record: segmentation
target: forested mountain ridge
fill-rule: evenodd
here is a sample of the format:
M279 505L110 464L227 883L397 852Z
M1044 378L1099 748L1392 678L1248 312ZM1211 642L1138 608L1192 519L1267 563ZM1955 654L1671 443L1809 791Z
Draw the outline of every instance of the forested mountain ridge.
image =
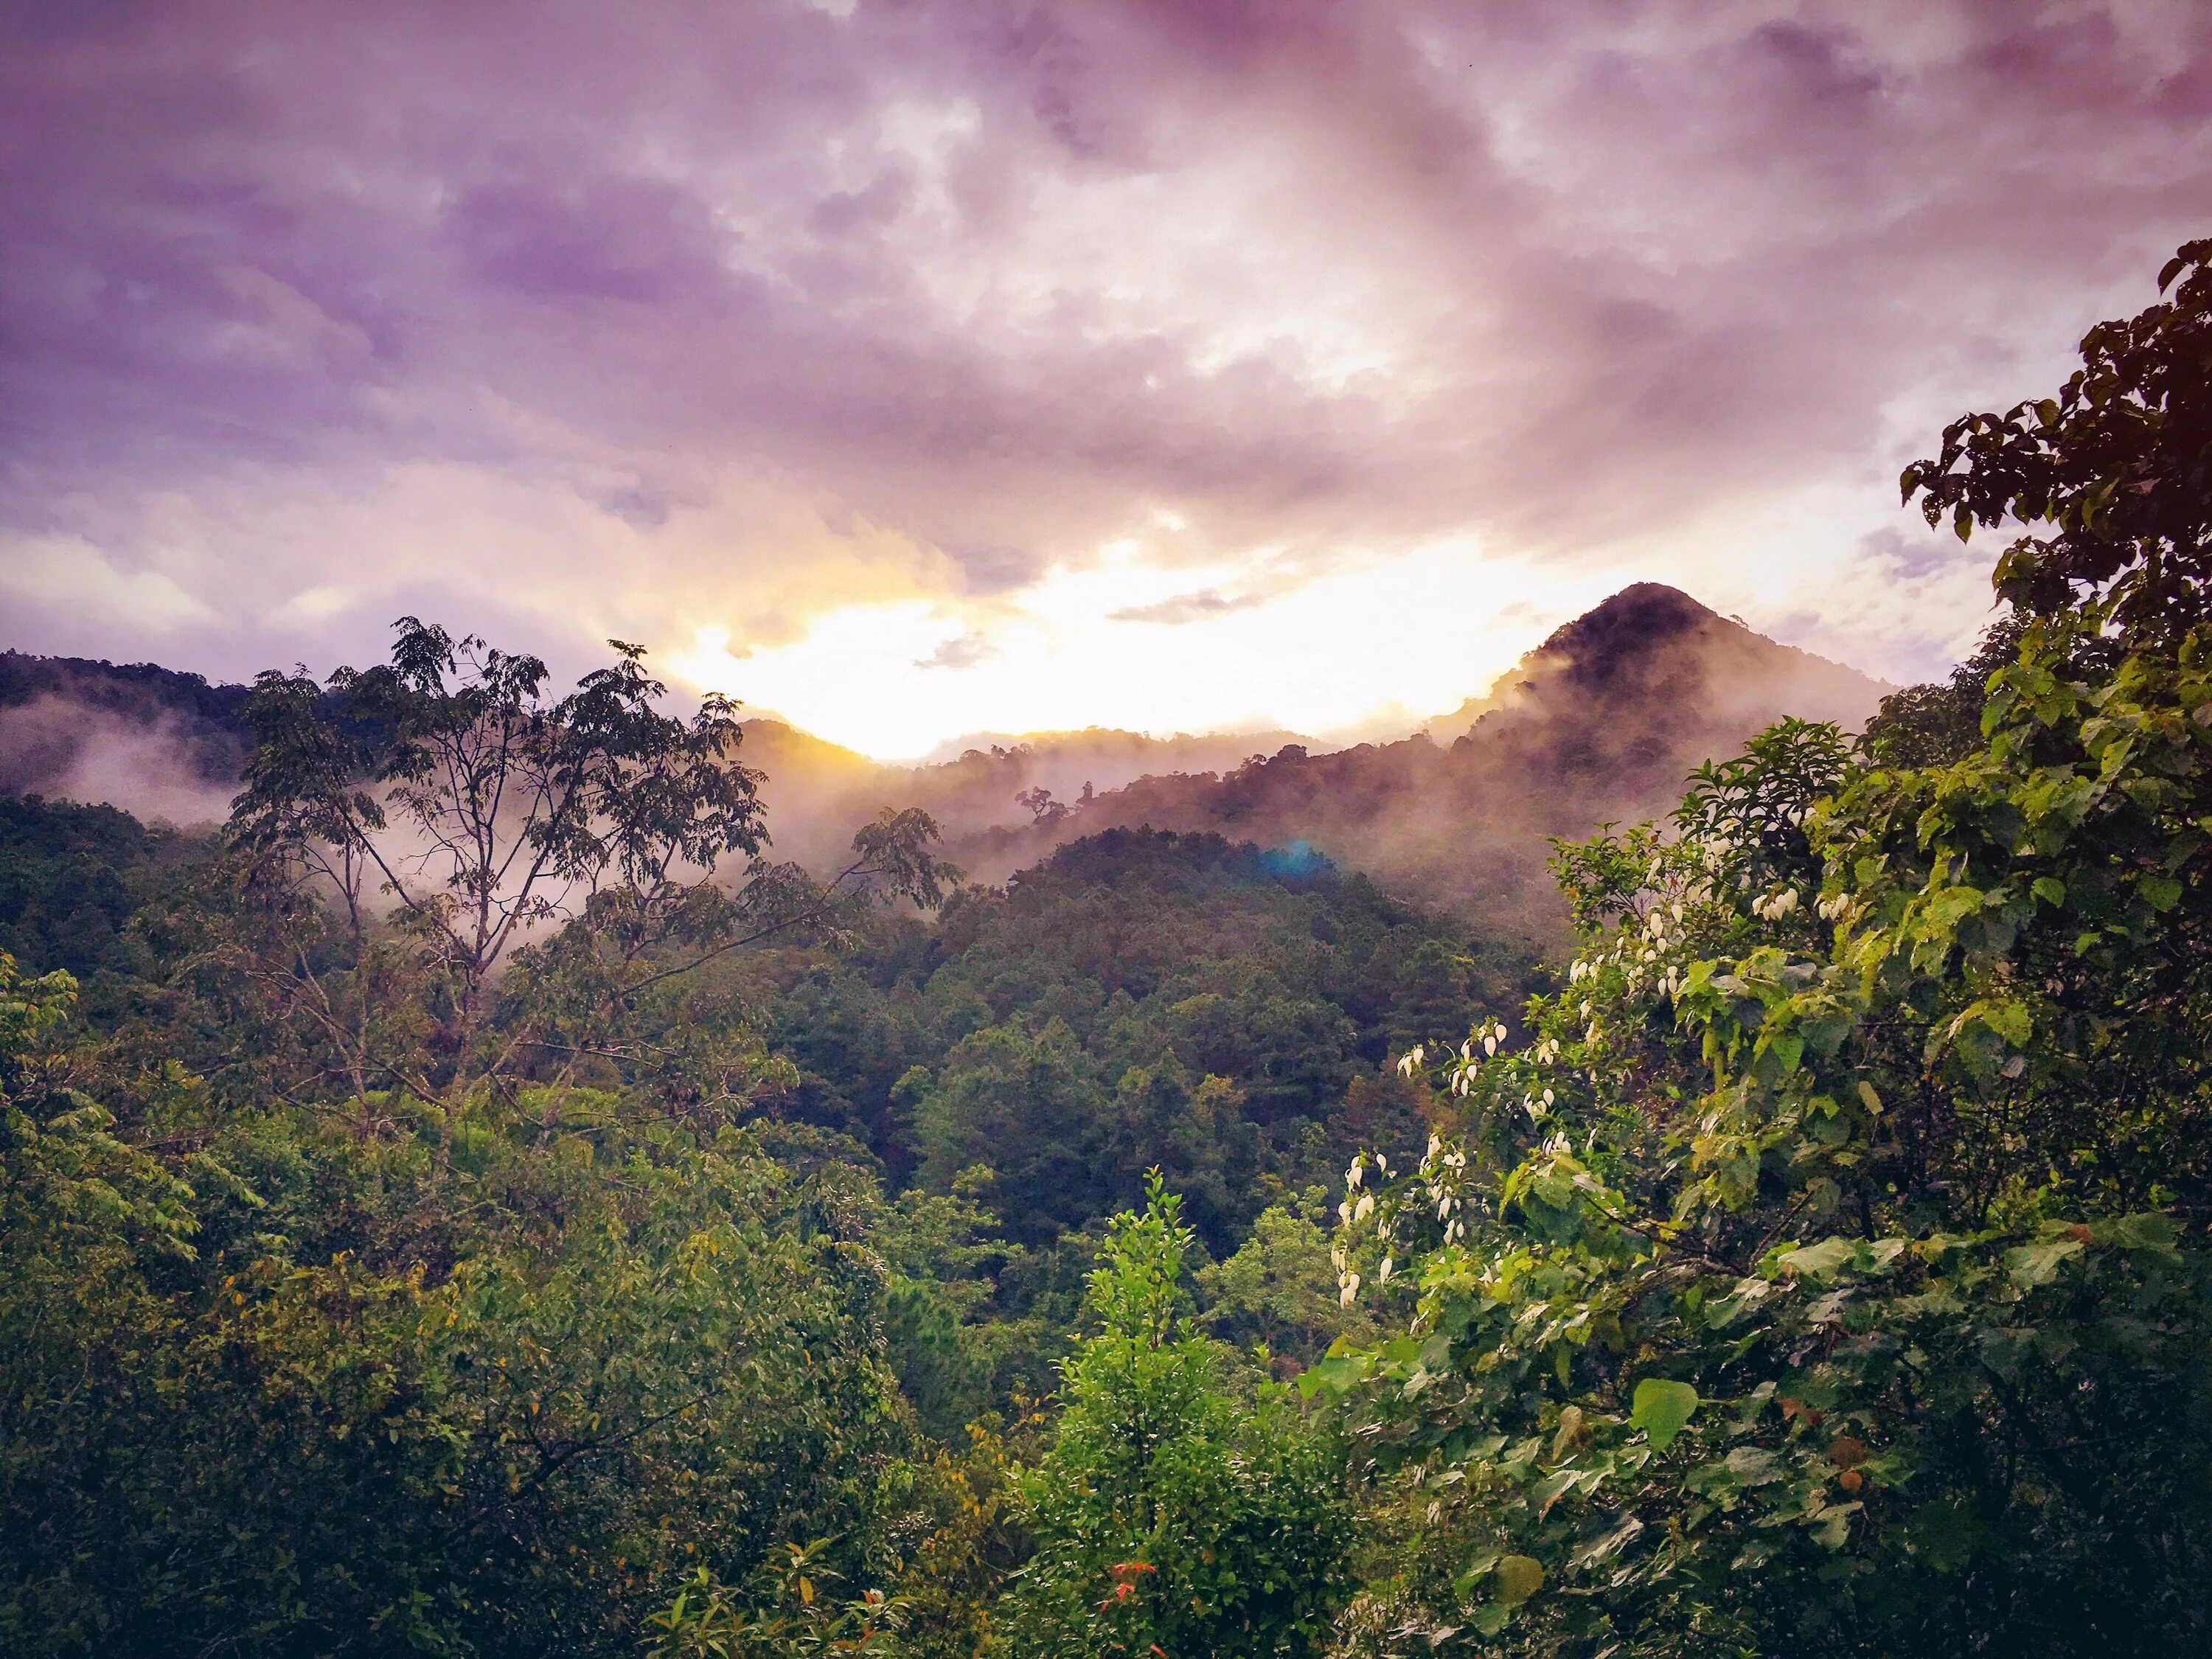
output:
M250 690L148 664L117 665L102 660L42 657L0 649L0 795L33 793L120 806L140 816L189 823L221 821L250 745L240 716Z
M1545 870L1548 838L1663 811L1686 772L1787 714L1858 727L1890 687L1806 652L1778 644L1662 584L1632 585L1556 631L1484 696L1406 740L1321 752L1289 742L1262 756L1249 750L1282 732L1158 738L1108 730L1039 734L915 767L884 764L770 718L745 720L746 763L762 771L778 853L821 872L832 867L854 827L884 809L922 808L939 823L948 858L983 881L1000 881L1065 841L1115 827L1209 831L1266 846L1303 842L1427 903L1470 909L1527 934L1556 938L1562 917ZM148 817L179 800L218 817L245 741L236 721L246 690L150 668L9 656L0 683L0 789L109 799ZM134 763L125 775L97 763L104 746L118 741L107 710L127 714ZM190 738L190 755L167 769L142 751L174 732ZM38 718L73 698L98 710L93 723ZM8 708L9 684L41 685L36 709Z
M1427 723L1425 731L1439 743L1471 736L1477 726L1547 700L1542 682L1559 679L1559 713L1573 708L1570 694L1601 707L1643 702L1651 720L1669 722L1656 736L1677 742L1713 738L1749 719L1770 725L1781 708L1800 718L1856 726L1871 713L1870 692L1877 697L1894 689L1844 665L1758 634L1737 618L1723 617L1680 590L1656 581L1633 584L1559 628L1484 695ZM1655 734L1639 734L1638 741L1648 745Z
M811 864L834 857L854 827L887 805L925 806L946 823L1011 836L1051 813L1047 797L1069 803L1147 774L1223 768L1302 738L1279 730L1156 736L1099 726L1078 731L975 734L914 764L881 762L826 740L772 714L744 718L748 763L763 772L786 848ZM251 688L160 666L0 650L0 794L33 794L112 805L154 817L179 804L211 822L227 811L228 798L173 795L150 786L146 771L213 793L234 787L251 740L242 714ZM1042 789L1030 805L1016 798Z
M1307 849L1265 849L1210 835L1115 830L1066 844L1000 888L968 886L928 918L877 914L843 935L774 940L702 969L685 1006L700 1029L758 1027L738 1109L915 1195L975 1205L975 1228L999 1240L955 1320L936 1291L911 1286L899 1316L939 1322L938 1340L895 1358L915 1405L947 1434L1018 1389L1046 1393L1104 1218L1142 1197L1142 1172L1158 1168L1185 1194L1201 1260L1234 1256L1271 1205L1317 1265L1319 1198L1362 1146L1413 1156L1430 1132L1436 1099L1392 1063L1409 1044L1450 1038L1474 1009L1507 1020L1546 977L1525 948L1397 899ZM192 988L207 942L192 915L220 866L209 840L140 824L114 807L0 799L0 946L26 975L66 969L79 979L82 1011L130 1048L149 1042L218 1073L270 1043ZM1256 1327L1282 1352L1316 1356L1315 1319L1278 1312ZM588 1061L526 1074L616 1085L623 1068Z
M1861 726L1891 688L1821 658L1771 641L1668 586L1635 585L1556 631L1490 694L1460 711L1472 725L1447 744L1427 735L1320 755L1291 746L1224 776L1148 778L1100 799L1069 820L1075 830L1134 823L1218 833L1270 844L1307 839L1331 857L1428 902L1477 910L1491 921L1536 935L1555 935L1564 919L1546 869L1549 836L1584 835L1601 823L1634 821L1664 811L1696 765L1734 751L1751 734L1785 715Z

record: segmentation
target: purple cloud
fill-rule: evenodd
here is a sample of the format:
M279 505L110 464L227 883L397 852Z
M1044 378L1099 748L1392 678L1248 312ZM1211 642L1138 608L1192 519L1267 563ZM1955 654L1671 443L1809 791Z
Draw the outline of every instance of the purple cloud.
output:
M246 3L9 8L0 37L0 579L15 568L14 645L151 655L231 674L310 651L366 655L396 609L439 598L464 623L498 611L563 649L619 627L672 639L709 607L743 634L796 629L846 594L1006 595L1140 532L1146 559L1195 570L1261 558L1279 583L1443 536L1564 568L1618 560L1825 487L1860 502L1832 556L1951 595L1958 561L1888 519L1887 482L1949 413L2042 388L2088 323L2141 304L2160 253L2203 229L2212 155L2212 14L2178 5L1966 3L1021 6L860 2L847 15L799 3L709 9L283 8ZM1824 610L1806 642L1891 673L1932 665L1963 624L1954 599L1923 599L1918 619ZM94 615L52 599L53 560L98 557L120 593L169 583L191 601ZM1816 582L1826 553L1776 546ZM546 505L520 546L517 501Z

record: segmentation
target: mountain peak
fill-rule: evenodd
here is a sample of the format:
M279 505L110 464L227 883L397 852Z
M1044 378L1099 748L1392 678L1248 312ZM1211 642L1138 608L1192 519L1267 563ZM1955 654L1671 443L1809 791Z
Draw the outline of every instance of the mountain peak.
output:
M1732 726L1741 714L1769 709L1856 725L1890 687L1808 652L1776 641L1670 585L1648 581L1629 585L1559 628L1497 681L1488 692L1428 725L1429 735L1446 742L1486 723L1527 710L1531 700L1606 721L1617 718L1620 705L1639 705L1661 720L1698 711Z
M1585 613L1560 626L1537 647L1540 653L1564 652L1579 655L1594 645L1601 649L1634 648L1653 641L1674 636L1728 620L1687 593L1666 583L1637 582L1617 592Z

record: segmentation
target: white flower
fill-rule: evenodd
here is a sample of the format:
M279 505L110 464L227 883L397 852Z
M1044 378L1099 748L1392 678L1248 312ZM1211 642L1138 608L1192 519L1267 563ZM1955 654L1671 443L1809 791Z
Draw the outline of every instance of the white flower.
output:
M1800 902L1797 891L1791 888L1785 888L1768 895L1751 905L1753 915L1764 920L1778 921L1796 909Z
M1355 1272L1346 1274L1342 1283L1340 1299L1340 1306L1347 1308L1352 1306L1356 1297L1361 1281L1361 1276Z
M1389 1256L1385 1256L1380 1265L1377 1274L1377 1283L1386 1283L1391 1277L1395 1268L1394 1259Z
M1374 1209L1374 1199L1372 1194L1363 1194L1358 1199L1351 1218L1352 1224L1357 1224L1364 1221Z

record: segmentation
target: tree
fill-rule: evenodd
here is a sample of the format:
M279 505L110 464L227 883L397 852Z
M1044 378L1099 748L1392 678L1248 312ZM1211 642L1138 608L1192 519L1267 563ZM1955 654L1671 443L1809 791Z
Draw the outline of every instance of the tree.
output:
M779 933L837 926L854 894L883 893L935 903L950 873L927 854L936 827L921 812L889 813L855 836L854 862L823 886L794 866L768 864L756 773L735 760L743 734L729 700L710 694L690 720L659 712L666 689L646 672L641 648L613 641L617 659L552 699L544 663L410 617L400 620L389 665L337 671L325 688L305 674L264 673L244 711L256 739L230 828L264 928L227 953L269 1016L295 1031L303 1062L364 1105L372 1091L400 1087L453 1116L475 1091L533 1069L596 1058L631 1068L656 1058L624 1026L641 1000L718 957ZM748 860L744 880L732 887L717 872L732 854Z
M1012 1239L1030 1247L1048 1244L1060 1231L1103 1211L1113 1175L1099 1157L1104 1095L1071 1030L1055 1018L1032 1036L1016 1024L988 1026L955 1044L933 1082L921 1088L913 1112L923 1183L946 1191L963 1173L981 1164L995 1170L994 1196Z
M1067 817L1071 810L1067 805L1054 800L1051 789L1039 786L1017 793L1015 802L1032 813L1033 823L1038 827L1048 827L1056 824Z
M1363 1650L1474 1641L1518 1653L1617 1644L1633 1652L2157 1654L2202 1647L2212 1628L2202 1584L2212 1561L2212 939L2207 939L2212 652L2203 600L2210 243L2191 245L2174 302L2094 331L2062 398L1956 422L1905 483L1966 532L2010 516L2030 526L1995 574L2018 623L2015 653L1988 673L1978 740L1964 751L1852 753L1832 731L1788 725L1697 780L1668 837L1637 830L1559 850L1580 944L1564 991L1532 1000L1525 1048L1492 1024L1456 1054L1409 1054L1462 1103L1416 1169L1356 1162L1340 1234L1346 1296L1389 1310L1404 1334L1308 1373L1345 1400L1402 1548L1355 1619Z
M2000 559L1994 578L1998 596L2039 625L2065 619L2092 634L2107 623L2126 633L2134 648L2172 647L2199 633L2207 618L2212 574L2212 239L2186 243L2160 271L2159 289L2173 295L2126 320L2101 323L2081 341L2082 366L2052 398L2020 402L2007 411L1964 415L1945 428L1938 455L1909 465L1899 481L1905 501L1918 497L1929 524L1951 523L1960 538L2011 521L2043 532L2018 538Z
M1471 991L1472 965L1465 954L1443 939L1423 939L1399 966L1390 1002L1390 1039L1401 1048L1446 1036L1466 1024Z
M1327 1218L1324 1188L1309 1188L1297 1202L1274 1205L1260 1213L1243 1244L1224 1260L1200 1268L1194 1277L1206 1304L1202 1322L1215 1336L1241 1347L1263 1346L1279 1370L1297 1370L1316 1361L1340 1334L1364 1345L1379 1336L1365 1309L1343 1305L1328 1235L1315 1217Z
M1887 766L1920 768L1949 764L1964 759L1981 747L1981 723L1992 677L2017 659L2023 624L2020 617L2008 616L1986 629L1974 653L1943 682L1909 686L1886 696L1862 736L1864 749Z
M1100 1328L1065 1365L1060 1421L1043 1462L1018 1485L1022 1516L1037 1547L1008 1598L1003 1617L1015 1656L1295 1656L1321 1652L1345 1587L1349 1519L1339 1492L1339 1454L1330 1440L1306 1426L1279 1386L1235 1374L1228 1350L1194 1332L1181 1285L1192 1236L1180 1220L1180 1205L1155 1172L1148 1178L1146 1209L1115 1218L1091 1279L1087 1310Z

